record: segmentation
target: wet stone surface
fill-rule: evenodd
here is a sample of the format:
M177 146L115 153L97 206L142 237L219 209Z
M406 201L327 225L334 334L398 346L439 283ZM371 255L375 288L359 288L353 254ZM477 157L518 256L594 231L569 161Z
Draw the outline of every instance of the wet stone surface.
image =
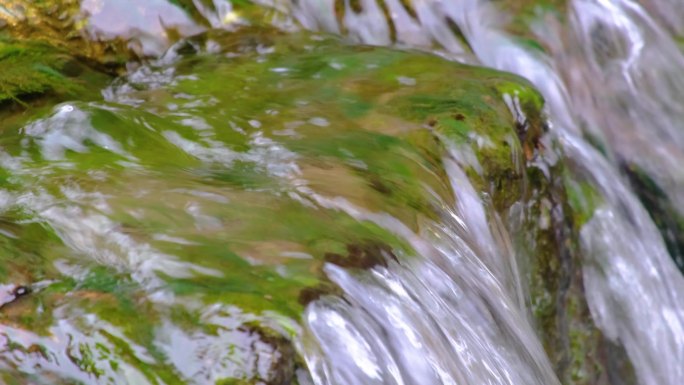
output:
M8 383L109 383L164 384L247 383L276 385L294 383L299 362L291 342L299 334L299 317L307 303L337 291L321 270L326 263L360 270L417 256L403 238L376 223L379 218L396 221L416 233L426 221L439 219L438 205L454 203L442 162L451 146L457 146L460 162L483 195L493 195L494 206L503 211L523 196L525 178L519 164L544 150L536 144L540 98L527 82L508 74L455 64L427 54L350 45L328 36L302 33L287 35L271 28L251 27L231 32L211 31L178 43L161 57L113 81L97 98L65 93L61 104L31 109L0 131L1 218L0 235L0 379ZM521 127L510 104L518 105L531 120ZM534 133L519 141L520 129Z

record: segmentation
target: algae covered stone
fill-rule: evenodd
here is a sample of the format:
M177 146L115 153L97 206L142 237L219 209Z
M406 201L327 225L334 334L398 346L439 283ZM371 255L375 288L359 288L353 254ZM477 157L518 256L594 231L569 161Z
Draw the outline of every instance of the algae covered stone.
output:
M104 86L111 78L94 70L67 53L44 43L23 42L0 37L0 104L12 101L22 104L28 99L42 95L51 95L63 99L72 98L91 99L97 96L99 92L97 88Z
M210 32L181 41L160 59L146 63L101 91L104 98L68 101L40 113L18 130L1 131L5 209L0 227L15 236L3 240L2 279L31 288L32 292L3 307L2 321L12 327L11 349L0 353L11 374L53 383L94 381L150 384L291 382L300 364L288 342L299 333L298 320L306 303L335 291L321 270L326 262L357 270L418 256L401 234L421 232L427 223L439 220L440 205L452 205L455 198L442 162L448 158L465 167L484 197L491 194L497 208L504 212L525 192L523 161L536 159L543 150L538 139L544 130L540 117L541 100L526 81L512 75L453 63L424 53L348 45L333 37L308 33L284 34L276 29L251 27L231 32Z

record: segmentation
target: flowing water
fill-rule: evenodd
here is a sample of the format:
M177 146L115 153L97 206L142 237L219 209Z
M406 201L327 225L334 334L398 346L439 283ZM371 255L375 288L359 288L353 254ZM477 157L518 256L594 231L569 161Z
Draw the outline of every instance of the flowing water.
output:
M681 214L684 207L678 195L684 191L681 171L682 141L682 76L684 57L667 28L682 11L681 5L652 1L644 7L632 1L570 1L567 5L566 23L547 21L541 15L531 32L550 47L550 54L534 52L518 43L504 32L504 18L490 2L475 1L422 1L413 3L414 19L427 41L455 54L463 53L463 47L443 38L451 22L458 26L472 52L483 65L518 74L531 80L546 98L553 128L576 172L598 189L601 201L591 219L581 230L585 289L593 317L606 336L624 345L642 384L676 384L684 382L684 303L681 297L684 281L672 258L682 266L681 255L669 255L657 229L616 168L618 162L629 162L639 166L658 182L673 203L673 208ZM347 5L343 26L350 36L369 44L386 44L389 38L388 28L381 27L368 15L378 10L362 2L362 12L356 12ZM404 15L398 2L385 1L389 17L383 24L394 28L397 43L415 45L403 35L417 36L402 29L416 28L414 24L401 22ZM300 18L313 17L323 29L334 32L341 28L335 20L310 11L318 2L300 1L296 9ZM607 152L607 160L583 138L582 134L598 138ZM506 376L495 376L486 379L474 377L474 382L521 383ZM649 7L664 20L665 27L646 11ZM378 312L361 304L371 315ZM540 382L552 382L548 378L538 376ZM500 258L511 254L500 249ZM462 330L445 335L462 335ZM452 376L460 383L469 381Z
M161 1L122 24L110 23L127 3L84 1L93 33L141 36L142 52L159 57L133 69L104 88L96 100L65 102L7 122L0 135L0 234L2 254L0 268L0 380L7 383L262 384L491 384L630 383L630 374L608 366L589 374L587 368L626 357L639 385L684 384L684 280L680 230L684 230L683 118L684 58L678 43L684 8L675 1L582 0L513 6L484 0L348 1L318 0L258 1L262 9L276 10L271 21L277 28L247 25L234 5L220 1L192 3L207 25L199 26L178 8ZM558 315L586 306L589 325L570 318L556 333L571 335L559 350L570 363L555 359L542 314L547 301ZM557 293L538 292L534 269L544 257L554 262L541 281L566 277ZM172 23L186 38L166 50L169 38L161 32ZM564 300L579 281L581 303L566 309ZM595 333L609 352L582 351ZM545 114L531 85L500 70L527 78L546 100ZM534 237L548 233L560 245L550 248ZM578 257L576 275L564 252ZM560 191L568 204L553 203Z

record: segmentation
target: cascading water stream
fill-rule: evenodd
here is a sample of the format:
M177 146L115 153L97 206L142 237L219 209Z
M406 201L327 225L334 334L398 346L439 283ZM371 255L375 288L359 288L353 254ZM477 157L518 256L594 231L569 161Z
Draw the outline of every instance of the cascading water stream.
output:
M349 272L333 265L326 266L328 275L345 293L343 298L327 297L310 304L305 315L305 334L301 345L315 384L555 384L559 383L518 299L519 284L510 286L503 283L516 280L515 253L505 244L497 243L488 227L483 206L465 174L453 160L446 159L445 163L459 203L455 212L445 205L442 221L426 228L421 235L414 234L394 219L365 212L344 202L335 201L333 205L360 220L373 221L408 240L422 258L405 261L390 261L386 267L380 266L365 272ZM507 270L501 268L510 262L513 267Z
M295 370L294 353L286 337L295 337L315 383L476 384L557 383L554 372L528 319L518 257L501 218L477 197L491 170L522 189L522 152L512 125L520 100L513 92L527 93L536 104L539 96L521 79L494 71L456 66L434 56L345 46L336 39L316 34L273 35L247 30L227 34L216 31L180 42L159 59L118 79L103 91L104 101L65 103L14 130L3 131L0 167L8 178L0 199L6 254L30 255L18 247L36 246L41 263L16 269L27 276L10 277L24 286L3 285L0 306L14 323L0 326L0 375L46 383L90 382L115 383L211 383L244 378L256 383L289 383ZM439 120L488 122L484 136L475 125L465 141L462 132L427 128L422 109L444 103ZM462 72L461 94L483 110L461 109L468 116L455 114L453 89L422 69L441 68L444 73ZM491 164L478 165L474 151L492 151ZM306 321L301 329L292 321L303 313ZM338 289L319 277L323 269ZM305 371L299 370L299 383L308 381ZM40 242L25 242L34 233ZM414 97L429 97L427 105Z
M19 287L3 285L0 306L20 326L0 325L0 372L33 376L42 384L58 379L120 383L210 383L240 379L280 384L290 381L297 364L286 337L292 337L309 371L297 370L299 385L560 384L552 360L544 350L531 314L525 268L535 255L516 243L525 200L516 203L502 219L473 176L485 177L470 145L487 148L489 138L470 131L466 146L411 114L417 102L406 95L435 96L415 72L411 78L401 72L437 62L406 59L397 52L330 48L321 35L279 40L265 32L221 36L210 33L180 42L158 60L132 71L103 91L104 101L61 104L50 114L1 136L0 168L7 188L0 193L1 229L8 251L40 255L46 268L30 266L15 275L58 277ZM579 230L583 283L590 314L603 335L624 348L641 385L684 384L684 280L673 259L684 267L623 173L636 168L655 181L678 214L684 214L684 175L679 166L684 158L683 56L673 35L683 35L684 8L676 0L570 0L564 23L545 14L527 32L548 49L533 49L505 31L508 16L489 0L400 0L254 0L279 12L278 27L293 29L292 17L305 28L346 35L356 42L428 51L449 59L515 73L530 80L546 99L550 132L532 150L504 137L516 177L523 179L522 163L548 176L553 144L560 143L567 172L566 187L583 186L593 194L588 217ZM142 53L157 54L167 47L167 36L157 36L168 26L184 37L203 30L171 3L162 2L166 19L142 11L131 24L146 39ZM193 0L195 11L213 28L243 25L230 2ZM84 10L96 13L91 27L106 36L110 10L120 12L127 3L84 2ZM426 135L438 159L426 166L411 140L398 134L414 130ZM346 246L350 257L366 246L380 259L356 268L333 262ZM503 95L518 130L530 129L516 91ZM413 166L425 173L444 172L433 185L408 179ZM397 197L378 175L387 172L396 189L416 188ZM138 311L150 318L136 326L125 321ZM31 289L35 297L29 305L15 300ZM312 276L319 262L330 283ZM524 218L549 229L549 218ZM40 238L35 250L21 237ZM302 288L319 290L324 293L308 298ZM451 124L467 118L449 111ZM453 93L427 104L454 100ZM426 83L449 82L428 76ZM303 309L302 326L293 322ZM283 216L270 224L273 211Z
M345 2L346 14L341 27L334 16L332 2L299 1L292 12L306 27L334 32L344 31L362 43L389 44L389 30L394 27L397 44L424 48L434 42L443 49L462 56L464 50L449 31L448 21L456 23L481 64L521 75L531 80L546 98L553 132L561 143L577 178L589 181L600 193L601 203L581 232L585 291L594 320L607 337L625 346L641 384L684 384L684 302L680 297L684 290L684 280L668 252L656 226L610 160L629 161L646 170L665 190L680 214L684 211L681 166L683 150L682 109L684 57L671 37L646 11L651 10L669 29L679 33L682 17L680 4L652 1L641 6L629 0L579 0L569 2L569 25L539 23L535 28L540 39L551 46L551 56L529 51L503 32L502 17L491 3L475 0L454 2L440 1L413 1L414 17L406 22L406 13L398 2L384 1L389 20L379 16L376 1L363 2L358 13ZM555 381L531 369L542 367L532 365L521 371L519 362L506 365L523 378L508 377L494 369L475 379L482 371L472 368L473 379L456 370L443 377L445 366L423 351L434 340L417 325L434 316L437 329L469 314L450 301L461 296L462 288L444 291L419 289L417 280L399 271L375 270L359 278L338 269L329 269L330 277L344 289L348 300L314 305L308 309L308 327L323 346L380 346L377 351L366 350L367 359L359 359L360 350L347 350L348 359L337 362L333 358L346 353L321 351L327 361L308 355L317 384L351 384L363 378L379 383L414 383L415 378L401 374L402 364L408 372L431 366L426 383L548 383ZM443 343L452 342L455 366L462 356L482 362L485 368L496 368L486 363L486 351L474 353L455 340L469 334L461 328L443 329ZM465 251L463 245L439 254L437 261L426 254L424 264L463 266L456 255ZM388 296L414 295L416 303L434 301L434 295L444 300L447 291L453 298L412 312L410 299L384 302ZM584 131L600 139L608 150L609 161L581 137ZM459 275L447 268L445 278L423 277L424 282L458 285ZM398 314L422 314L424 319L392 322L397 303L409 307ZM377 340L384 334L407 342L393 349L391 343ZM379 292L375 301L356 295L359 290ZM511 258L510 250L499 250L500 259ZM458 199L464 199L457 182L453 184ZM529 350L534 348L509 338L503 338ZM366 377L345 377L344 373L365 373ZM472 209L475 199L460 215ZM452 248L456 245L441 243L441 247ZM455 318L439 318L445 312ZM497 346L496 351L506 351L507 347ZM515 294L499 292L504 298ZM421 272L425 268L415 267L412 271Z

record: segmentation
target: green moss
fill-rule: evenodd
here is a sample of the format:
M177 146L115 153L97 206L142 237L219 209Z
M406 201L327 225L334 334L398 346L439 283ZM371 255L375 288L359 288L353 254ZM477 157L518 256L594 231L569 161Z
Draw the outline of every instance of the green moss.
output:
M64 100L77 97L82 100L92 100L100 97L100 89L111 80L110 76L94 69L65 52L46 43L17 41L0 35L0 117L3 121L3 130L11 130L18 127L26 122L25 110L29 107L35 112L40 112L43 108Z
M575 216L574 221L577 227L580 228L590 220L593 216L595 211L601 203L602 198L593 185L586 182L576 181L566 176L565 186L566 185L568 201L572 209Z
M0 41L0 103L10 100L21 102L20 97L51 92L62 93L75 93L77 87L68 81L66 77L59 72L69 57L61 55L55 55L48 47L38 46L28 47L21 45Z

